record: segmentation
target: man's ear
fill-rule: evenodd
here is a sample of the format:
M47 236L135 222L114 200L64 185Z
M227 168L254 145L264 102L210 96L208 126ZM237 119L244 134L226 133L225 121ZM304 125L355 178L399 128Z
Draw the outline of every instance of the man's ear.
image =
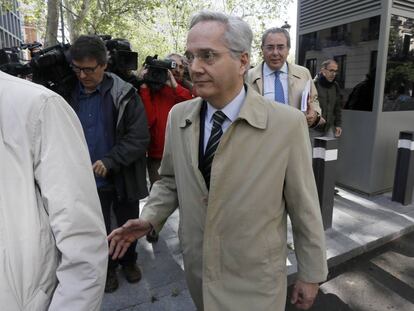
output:
M242 76L243 74L249 70L250 62L249 54L247 52L243 52L240 56L241 65L240 68Z

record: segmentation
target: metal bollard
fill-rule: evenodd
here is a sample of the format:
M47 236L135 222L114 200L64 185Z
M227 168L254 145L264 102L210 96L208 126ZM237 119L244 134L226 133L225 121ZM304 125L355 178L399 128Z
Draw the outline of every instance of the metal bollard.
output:
M336 138L321 137L314 139L313 158L313 168L319 199L324 229L328 229L332 227L332 223L334 199L335 179L336 161L338 157L338 142Z
M412 201L413 192L414 184L414 132L408 131L402 131L399 136L398 147L397 161L392 195L392 200L400 203L404 205L409 205Z

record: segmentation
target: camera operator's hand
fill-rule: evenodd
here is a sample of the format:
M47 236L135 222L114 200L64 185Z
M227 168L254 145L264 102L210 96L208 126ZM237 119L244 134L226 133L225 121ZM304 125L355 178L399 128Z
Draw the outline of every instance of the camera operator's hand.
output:
M108 171L107 170L105 166L101 160L99 160L95 162L92 167L94 173L98 176L104 177L106 176Z
M145 74L148 72L148 68L144 67L141 67L141 68L137 73L138 78L141 80L143 79Z
M177 87L177 82L175 78L170 70L168 70L168 79L165 84L173 88L174 89L178 88Z

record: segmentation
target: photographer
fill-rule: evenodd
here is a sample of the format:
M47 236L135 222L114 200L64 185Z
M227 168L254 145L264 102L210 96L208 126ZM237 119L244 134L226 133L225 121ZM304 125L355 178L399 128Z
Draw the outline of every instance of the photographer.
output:
M107 232L111 231L110 214L111 206L116 217L118 226L128 220L139 216L139 200L148 195L146 184L146 154L149 136L144 108L136 91L131 84L124 81L114 74L106 72L107 64L107 50L102 39L96 36L80 36L70 48L72 62L71 66L76 76L78 81L72 91L69 102L79 117L85 136L89 151ZM141 280L141 272L137 264L136 242L130 246L125 256L120 262L127 281L131 283ZM118 288L118 282L116 272L117 262L110 260L108 266L105 292L112 292Z
M169 112L174 105L180 102L191 99L193 96L190 90L183 86L184 65L182 56L176 53L167 55L167 59L175 62L176 66L172 70L164 69L168 72L168 77L164 84L159 87L153 87L148 83L143 83L140 88L139 92L142 98L146 110L151 139L148 152L147 166L151 185L160 178L158 171L163 153L166 125ZM152 69L151 65L146 67L143 72L143 77L146 82L146 77ZM187 81L186 85L190 85Z

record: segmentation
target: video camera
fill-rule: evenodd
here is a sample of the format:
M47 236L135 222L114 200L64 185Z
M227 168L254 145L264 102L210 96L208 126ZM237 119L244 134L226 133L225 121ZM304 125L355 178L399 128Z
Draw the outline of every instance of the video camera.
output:
M151 90L152 91L157 91L161 89L164 85L168 79L168 70L174 69L177 65L175 61L167 59L165 60L159 60L157 55L153 55L155 57L147 56L144 64L147 69L147 73L143 76L143 83L146 83Z
M25 78L31 76L31 80L36 83L41 84L63 96L68 92L68 85L75 82L76 78L70 67L69 54L69 44L59 44L45 49L41 49L42 44L37 42L27 44L23 44L18 47L6 48L0 49L0 70L15 76ZM31 61L21 61L19 54L24 49L30 50Z
M21 50L19 47L13 47L11 48L4 48L0 50L0 70L8 73L15 76L28 76L31 72L30 65L22 63L21 64L19 54Z
M109 53L108 65L107 70L114 73L124 80L132 84L134 87L139 88L139 82L137 77L130 72L138 68L138 53L131 50L130 43L126 39L118 38L113 39L108 35L102 35L100 36L105 43L107 49Z
M123 71L136 70L138 67L138 53L131 50L130 44L127 40L119 38L111 39L111 37L107 35L101 37L105 43L107 49L109 53L109 57L108 64L109 71L116 73L118 71Z
M29 44L23 44L19 47L6 48L0 49L0 70L15 76L19 76L23 78L31 76L31 80L36 83L41 84L54 91L66 98L69 96L71 91L77 80L76 76L71 67L70 44L59 44L42 50L39 42ZM137 70L138 53L132 52L128 41L124 39L113 39L108 35L104 35L100 38L104 41L109 53L108 66L107 70L116 74L126 81L131 83L136 86L137 82L136 77L130 74L130 70ZM24 49L29 49L31 56L31 60L24 62L20 60L19 53Z

